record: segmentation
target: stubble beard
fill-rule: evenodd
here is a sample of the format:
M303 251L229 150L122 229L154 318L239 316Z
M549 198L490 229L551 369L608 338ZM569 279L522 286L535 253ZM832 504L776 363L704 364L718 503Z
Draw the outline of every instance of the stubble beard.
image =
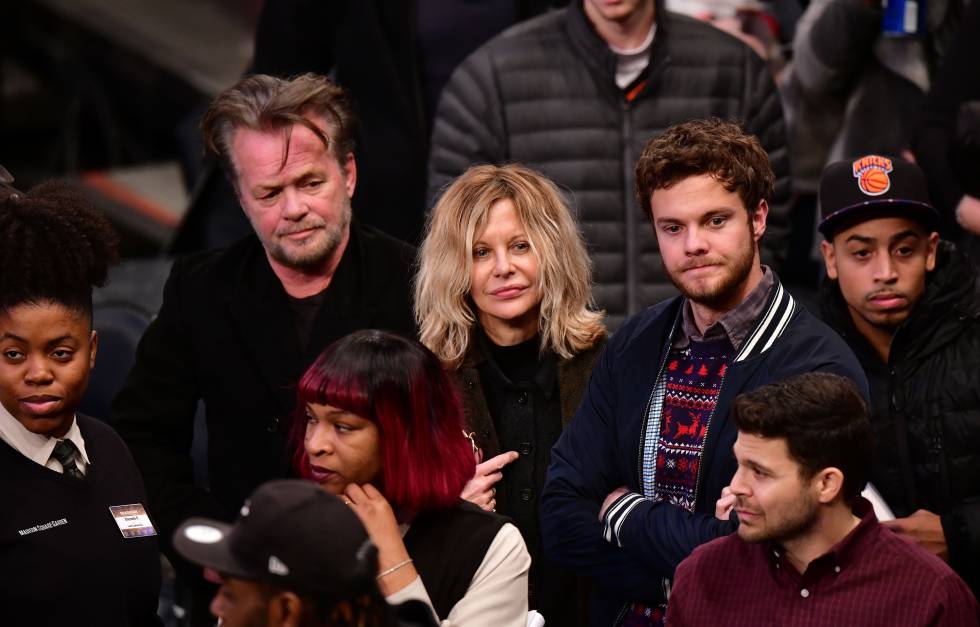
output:
M818 515L818 505L813 497L804 492L797 502L786 508L788 515L771 525L756 529L751 529L745 525L740 525L738 531L739 536L745 541L752 543L767 542L782 544L800 537L810 532L816 523ZM767 516L765 521L769 522Z
M728 264L724 266L726 272L714 285L710 285L700 288L686 284L683 279L683 271L675 273L670 269L662 259L664 269L671 283L687 298L695 303L703 305L715 310L722 310L730 308L733 300L737 297L752 271L755 260L755 241L750 239L748 245L744 247L741 253Z
M318 230L311 234L308 238L317 240L299 243L295 242L288 243L283 236L279 236L270 243L269 254L274 260L285 266L299 270L312 270L320 266L333 256L348 230L351 220L351 206L347 200L336 222L330 223L318 218L319 222L307 226L321 226Z

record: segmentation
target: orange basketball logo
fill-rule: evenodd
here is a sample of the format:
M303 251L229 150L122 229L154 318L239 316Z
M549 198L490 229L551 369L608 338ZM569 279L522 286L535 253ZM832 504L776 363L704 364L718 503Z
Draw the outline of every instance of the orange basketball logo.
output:
M875 155L869 155L854 161L852 165L854 177L858 179L858 188L866 195L877 196L887 192L890 187L890 178L888 174L892 171L892 163L890 159Z

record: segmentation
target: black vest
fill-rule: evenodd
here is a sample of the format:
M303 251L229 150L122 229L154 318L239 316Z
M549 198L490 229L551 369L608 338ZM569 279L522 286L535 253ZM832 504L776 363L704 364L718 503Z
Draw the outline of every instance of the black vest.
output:
M506 518L483 510L468 502L460 501L455 508L424 513L415 519L404 539L406 547L423 582L438 616L442 620L446 619L452 609L466 593L477 570L483 561L491 544L503 525L510 521Z
M147 505L140 475L125 444L107 425L79 414L77 418L91 464L80 481L39 465L0 440L0 553L0 624L13 627L23 625L87 625L140 627L160 624L156 614L161 579L157 537L124 538L108 507L138 503Z

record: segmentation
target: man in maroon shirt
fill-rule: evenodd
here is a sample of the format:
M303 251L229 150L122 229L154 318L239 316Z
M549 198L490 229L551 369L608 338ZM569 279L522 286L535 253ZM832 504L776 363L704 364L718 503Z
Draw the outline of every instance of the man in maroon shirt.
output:
M980 610L968 587L942 560L879 524L868 501L859 496L869 472L873 436L866 406L851 381L830 373L809 373L760 387L735 399L731 414L739 430L734 450L739 468L718 502L717 515L738 517L738 532L698 547L677 569L666 619L668 625L836 625L980 625Z

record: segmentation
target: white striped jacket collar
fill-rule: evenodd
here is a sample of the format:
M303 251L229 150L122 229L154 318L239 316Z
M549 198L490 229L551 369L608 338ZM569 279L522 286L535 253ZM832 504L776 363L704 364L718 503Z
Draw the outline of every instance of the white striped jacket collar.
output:
M774 343L784 332L796 309L796 304L795 300L774 275L774 283L771 297L758 321L756 326L748 336L735 358L734 362L739 362L763 353L771 348Z

